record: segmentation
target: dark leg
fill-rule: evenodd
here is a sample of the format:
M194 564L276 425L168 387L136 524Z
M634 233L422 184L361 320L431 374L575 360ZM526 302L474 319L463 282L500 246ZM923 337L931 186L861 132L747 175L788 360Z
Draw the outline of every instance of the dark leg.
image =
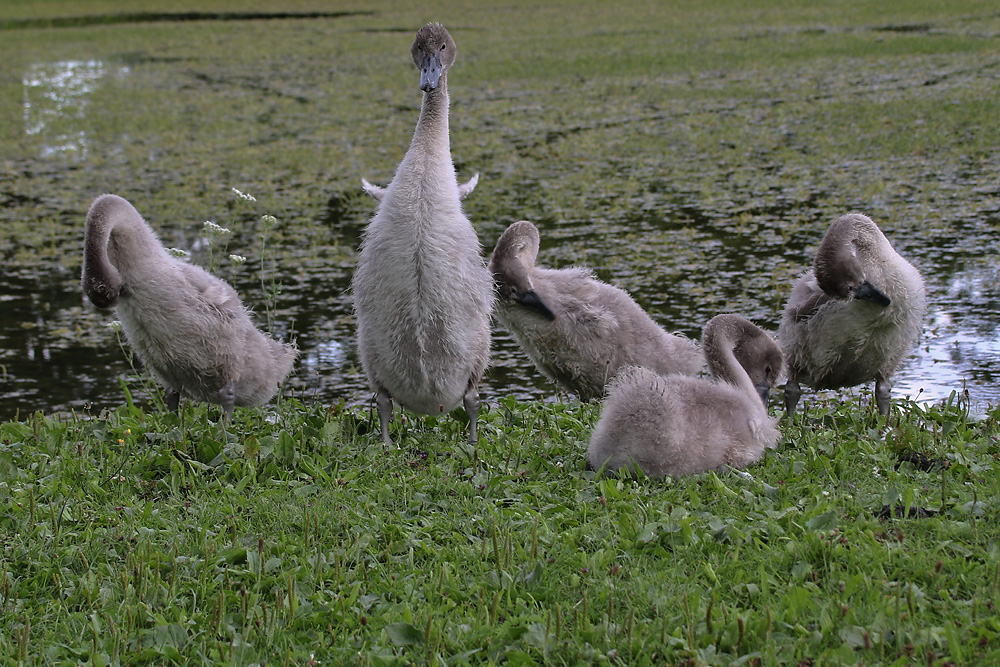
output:
M891 391L892 385L890 381L882 378L876 378L875 388L874 393L878 411L883 416L887 416L891 402Z
M797 403L801 395L800 386L795 376L790 372L784 388L784 396L786 408L786 414L790 422L794 420L794 416Z
M377 410L383 442L386 447L390 447L393 444L389 434L389 424L392 417L393 407L391 396L384 388L378 388L375 398Z
M478 387L474 385L470 385L464 396L464 406L470 422L469 444L474 445L478 444L477 426L477 422L480 403Z
M219 390L220 402L224 410L226 419L231 420L235 406L235 381L230 381Z
M180 395L178 391L168 388L165 391L165 406L167 410L175 413L178 411Z

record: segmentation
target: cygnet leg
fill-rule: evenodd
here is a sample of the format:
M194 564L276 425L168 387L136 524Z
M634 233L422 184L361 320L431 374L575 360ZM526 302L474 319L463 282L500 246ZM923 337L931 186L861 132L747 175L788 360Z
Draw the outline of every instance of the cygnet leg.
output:
M888 414L891 401L891 392L892 384L887 380L880 378L876 379L874 394L879 414L884 416Z
M723 468L727 468L730 473L735 475L741 478L746 481L750 482L754 481L754 477L748 472L727 466Z
M790 421L794 420L795 409L801 395L800 385L796 379L790 376L786 382L784 389L784 396L787 416Z
M379 388L376 393L375 399L383 442L386 447L390 447L393 444L389 434L389 424L392 416L393 408L392 399L388 392L383 388Z
M478 387L473 385L468 388L464 396L464 407L467 413L470 424L470 431L468 441L469 445L475 445L478 443L477 426L477 421L480 403Z
M167 388L165 391L165 396L164 398L166 410L176 413L178 411L180 395L178 391L173 389Z
M226 418L231 421L235 406L235 381L230 381L223 386L219 391L220 402L224 410Z

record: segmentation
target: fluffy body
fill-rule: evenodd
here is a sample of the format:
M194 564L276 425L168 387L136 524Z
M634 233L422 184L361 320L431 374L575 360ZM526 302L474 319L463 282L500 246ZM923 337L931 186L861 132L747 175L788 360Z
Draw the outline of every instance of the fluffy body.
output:
M785 391L787 415L792 418L800 393L799 382L819 390L849 387L874 381L877 406L882 415L888 412L892 379L918 339L927 309L924 283L918 271L894 250L886 237L872 220L858 212L839 217L833 222L819 248L813 267L799 278L786 305L778 333L788 363L788 380Z
M475 442L479 382L489 362L492 281L482 259L477 235L461 209L461 194L450 152L446 76L455 54L454 42L442 25L430 23L419 31L411 51L425 87L425 63L441 53L440 78L428 82L412 141L390 184L376 196L379 206L364 235L352 284L360 361L376 397L384 440L389 445L388 425L393 399L411 411L427 414L445 413L464 403L470 418L470 441Z
M537 228L527 220L511 224L498 240L489 265L498 287L497 318L514 336L539 370L555 382L586 401L603 398L607 384L626 366L641 366L662 374L678 373L695 376L703 367L702 354L694 342L683 336L667 333L623 290L598 280L590 270L582 268L552 269L534 266L540 241Z
M175 407L179 396L222 405L230 416L235 405L247 406L260 405L271 399L291 370L297 355L295 347L279 343L258 331L231 285L205 271L169 255L137 210L124 198L109 194L96 198L87 215L82 283L84 293L99 308L114 308L128 341L143 364L167 389L168 406Z
M664 376L646 368L626 367L610 386L600 419L592 434L588 451L588 467L597 470L603 466L607 472L625 471L634 474L637 468L650 477L690 475L724 467L743 467L758 461L765 449L775 447L780 436L776 426L777 419L769 417L766 407L766 393L781 376L782 358L780 347L762 330L743 318L735 315L719 315L710 320L703 333L703 347L713 380L676 375Z

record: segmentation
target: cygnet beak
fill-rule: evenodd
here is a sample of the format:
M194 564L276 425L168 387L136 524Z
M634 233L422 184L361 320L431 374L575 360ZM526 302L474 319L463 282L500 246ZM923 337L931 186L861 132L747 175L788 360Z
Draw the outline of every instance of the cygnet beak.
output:
M883 307L889 306L891 302L890 298L866 280L853 291L855 298L860 299L867 300Z
M442 64L438 53L424 53L420 68L420 89L425 92L429 92L437 88L442 72Z

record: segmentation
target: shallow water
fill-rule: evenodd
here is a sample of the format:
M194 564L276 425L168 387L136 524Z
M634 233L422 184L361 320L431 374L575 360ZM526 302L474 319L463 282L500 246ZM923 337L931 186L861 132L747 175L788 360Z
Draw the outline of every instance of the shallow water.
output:
M115 318L84 301L78 283L84 215L94 195L111 190L132 200L169 246L187 249L198 264L214 264L265 322L270 309L276 335L297 340L302 358L285 392L308 401L361 403L369 396L356 357L348 289L358 241L375 204L360 192L361 176L385 184L405 151L420 102L406 56L409 30L368 36L402 52L377 63L385 70L364 75L370 65L341 52L340 69L331 72L315 53L342 23L315 19L272 21L267 34L280 53L229 60L199 56L198 35L164 28L113 47L94 47L75 30L72 59L45 59L40 50L21 59L21 127L0 167L0 255L0 388L0 420L31 412L96 411L123 403L123 383L142 401L150 395L107 324ZM452 76L452 147L461 180L478 170L484 177L465 205L487 253L502 230L515 219L533 218L543 234L540 265L589 264L604 279L626 289L665 327L698 338L702 324L718 312L740 312L774 331L792 281L807 265L827 225L837 214L859 208L875 217L899 250L925 273L931 310L921 341L898 378L894 395L934 401L965 390L976 406L1000 405L1000 303L996 232L1000 219L1000 173L996 156L966 156L957 137L935 154L873 149L854 161L815 142L829 97L879 102L892 96L996 92L998 66L974 79L950 78L951 91L912 92L906 81L962 69L961 57L914 59L924 74L866 76L884 62L841 73L827 63L793 73L824 94L812 102L778 104L790 84L780 72L732 72L729 81L774 88L764 99L715 98L715 93L685 101L671 91L720 89L726 72L655 80L666 92L661 101L644 88L622 94L622 81L587 81L580 87L477 80L475 65ZM483 395L488 402L509 394L528 399L559 400L560 391L537 373L506 333L498 329ZM213 220L233 231L224 248L203 238L203 220ZM261 213L280 219L261 252ZM262 37L245 25L240 35L217 37L244 46ZM282 289L269 309L265 286L274 278ZM372 31L380 19L359 17L353 31ZM600 101L573 112L573 99L581 94ZM231 192L233 186L257 196L247 203ZM249 258L241 267L227 260L230 252ZM936 123L931 111L920 122Z

